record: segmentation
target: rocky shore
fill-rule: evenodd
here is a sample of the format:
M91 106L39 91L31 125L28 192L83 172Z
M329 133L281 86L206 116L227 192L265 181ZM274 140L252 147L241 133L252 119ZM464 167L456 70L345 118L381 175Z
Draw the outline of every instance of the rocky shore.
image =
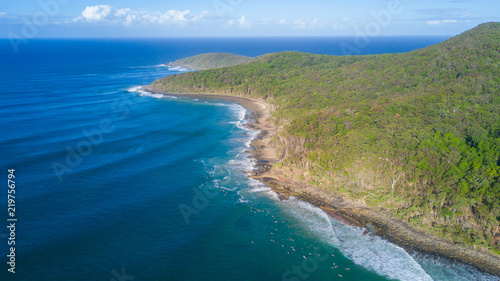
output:
M276 152L271 139L279 130L270 119L272 111L271 106L266 102L244 97L214 94L180 94L163 92L167 94L180 96L222 98L238 102L252 113L253 123L249 126L261 132L257 138L252 141L253 154L256 161L256 170L250 176L268 185L279 194L280 200L285 200L290 195L321 208L333 218L349 225L363 227L369 231L390 241L409 251L414 250L446 258L470 265L480 270L500 277L500 257L494 254L454 244L424 232L416 230L403 221L382 210L373 210L361 202L355 202L348 199L302 183L286 179L282 176L278 168L274 167L276 160Z
M374 210L362 203L352 201L346 198L331 194L317 188L306 185L282 177L279 170L272 166L277 161L271 138L278 131L270 119L271 113L270 106L260 101L255 101L262 110L254 112L254 128L262 132L252 143L253 152L258 168L252 173L251 177L267 184L282 197L293 196L321 208L331 217L349 225L363 227L377 235L382 237L407 250L414 250L446 258L470 265L484 272L500 276L500 256L463 247L438 238L430 234L416 230L402 220L395 218L390 213L385 213L381 210Z

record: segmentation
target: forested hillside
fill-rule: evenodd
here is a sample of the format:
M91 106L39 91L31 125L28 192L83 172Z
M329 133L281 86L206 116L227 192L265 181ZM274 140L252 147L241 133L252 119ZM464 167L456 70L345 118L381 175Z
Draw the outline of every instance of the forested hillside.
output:
M238 65L247 63L256 59L254 58L233 54L225 53L208 53L206 54L202 54L178 60L174 62L168 64L168 66L178 66L187 67L192 69L203 70L210 69L219 68Z
M386 209L418 228L433 232L437 235L467 244L482 245L500 254L500 23L487 23L439 44L407 53L366 56L331 56L289 52L268 55L248 64L171 76L155 81L149 89L165 92L217 93L247 96L266 100L276 106L274 121L282 128L275 141L280 153L281 162L275 165L285 174L334 193L364 200L369 206Z

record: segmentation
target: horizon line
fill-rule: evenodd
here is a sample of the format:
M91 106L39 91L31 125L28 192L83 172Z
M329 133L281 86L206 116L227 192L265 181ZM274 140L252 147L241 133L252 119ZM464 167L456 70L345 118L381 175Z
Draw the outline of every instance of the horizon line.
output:
M143 36L145 37L137 36L132 36L128 37L124 36L110 37L99 36L97 37L41 37L28 39L31 40L62 39L110 39L108 40L117 39L235 39L258 38L324 38L355 38L359 36L355 35L289 35L291 36L285 35L280 36L268 35L257 35L255 36ZM455 35L390 35L374 36L370 36L370 38L379 38L402 37L453 37L459 35L457 34ZM0 37L0 40L10 40L15 38L4 37Z

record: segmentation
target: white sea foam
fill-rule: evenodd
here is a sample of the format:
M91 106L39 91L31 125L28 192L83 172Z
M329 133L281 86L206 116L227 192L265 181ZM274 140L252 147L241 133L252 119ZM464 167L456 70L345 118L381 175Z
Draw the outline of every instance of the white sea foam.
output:
M320 209L308 203L293 198L280 202L285 211L290 213L300 221L304 226L315 235L338 248L343 254L355 263L368 269L390 278L402 280L433 280L417 262L407 253L403 249L376 236L371 234L363 234L366 229L353 227L345 225L340 222L330 218L327 214Z
M255 169L255 165L254 164L255 160L247 157L246 158L240 159L231 159L228 163L228 165L230 165L234 167L238 167L240 171L247 172L253 171Z
M347 226L335 220L331 219L334 231L341 244L338 246L343 253L354 262L364 267L377 272L382 275L392 278L402 280L433 280L425 271L420 264L416 261L403 249L379 237L369 233L364 235L365 229Z
M162 94L157 93L153 93L143 90L143 87L145 86L133 86L126 91L131 92L139 93L140 96L146 96L156 98L162 98L165 96Z
M252 141L259 135L261 131L259 130L252 130L254 131L250 131L250 136L249 140L245 143L245 146L248 148L250 148L251 144Z
M251 144L251 143L261 132L260 130L256 130L251 128L247 126L248 122L245 118L247 112L245 108L240 105L233 105L230 107L232 111L236 113L238 120L239 121L233 121L229 123L234 124L240 129L246 131L248 136L246 139L245 143L245 147L250 148Z
M156 64L158 65L154 65L138 66L132 66L129 68L134 69L149 69L154 68L165 67L168 65L164 64Z
M231 105L229 104L228 104L220 102L211 102L205 101L205 104L212 106L228 107Z
M166 68L170 71L184 72L189 71L193 71L193 69L186 68L186 67L177 66L173 67L168 65L170 64L156 64L156 65L138 66L133 66L129 68L136 69L142 69L161 68Z
M261 187L256 187L248 190L249 193L254 193L265 192L269 192L271 188L263 186Z
M266 192L269 197L277 201L278 199L279 201L279 197L278 193L274 192L274 191L270 189Z
M319 237L326 240L326 241L335 245L339 245L340 243L336 236L329 218L327 214L320 209L315 207L310 204L292 197L288 199L280 202L279 203L282 207L284 211L290 214L294 217L298 219L298 222L308 229L313 233Z
M261 182L257 180L252 178L248 178L248 184L252 189L264 187L268 189L269 190L271 189L268 186Z
M234 114L235 112L238 121L243 121L246 115L246 109L242 106L238 104L234 103L213 102L211 102L205 101L205 104L212 106L228 107Z
M144 92L139 95L144 96L146 96L156 98L162 98L164 97L163 94L152 93L146 92Z
M228 191L237 191L238 203L249 203L253 197L251 194L270 192L271 189L267 186L254 179L249 178L243 172L253 171L255 168L255 159L245 152L247 150L239 147L231 151L235 156L222 166L224 167L223 173L216 172L214 175L226 174L222 179L213 183L217 188ZM244 124L245 123L246 109L239 104L218 102L205 102L212 106L218 106L227 107L233 113L236 120L230 122L245 132L240 140L246 142L246 146L248 147L251 140L254 139L259 132L246 127Z
M432 276L435 281L445 281L449 280L460 281L468 281L472 280L481 281L496 281L500 280L496 277L485 273L480 272L474 268L470 266L458 263L444 258L440 258L423 254L417 253L412 254L413 258L418 261L426 271L428 273Z
M237 121L228 122L236 125L236 127L245 132L244 136L241 140L245 141L245 147L249 148L252 140L254 140L260 133L260 131L251 128L247 126L248 120L244 120L248 111L241 105L232 103L209 103L213 106L221 106L228 107L234 113ZM243 174L242 175L244 183L247 187L237 193L240 197L240 203L246 202L253 199L256 194L265 194L265 196L278 200L278 194L272 191L271 188L257 180L250 178ZM256 169L256 160L251 155L247 153L248 149L238 148L232 151L237 153L237 155L227 163L229 169L236 169L240 172L249 172Z
M190 70L190 69L178 66L174 67L168 67L169 72L170 71L185 72Z
M122 92L121 90L114 90L116 91L111 91L102 93L102 95L109 95L118 94Z
M247 126L248 122L249 121L244 119L247 113L246 109L240 105L235 104L237 105L232 105L231 110L237 114L238 121L232 122L231 123L235 124L238 128L247 132L248 136L246 140L245 145L247 148L250 148L251 143L261 132L260 130L256 130L251 128Z
M237 202L238 203L244 203L245 204L250 202L251 201L241 198L239 198Z
M242 106L238 104L230 104L229 106L231 110L237 114L237 117L239 121L243 121L245 117L246 113L246 109Z
M134 86L128 89L126 90L129 92L137 92L143 88L143 86Z

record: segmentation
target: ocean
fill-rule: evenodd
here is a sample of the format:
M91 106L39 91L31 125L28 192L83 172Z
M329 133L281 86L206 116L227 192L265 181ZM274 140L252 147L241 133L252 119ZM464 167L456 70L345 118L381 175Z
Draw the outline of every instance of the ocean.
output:
M166 63L189 56L207 52L227 52L250 56L287 50L336 55L345 55L345 43L353 45L354 38L179 38L175 39L58 39L32 40L20 46L17 54L7 40L0 40L0 130L0 153L5 187L0 204L2 215L0 231L0 280L294 280L497 280L468 266L416 253L409 254L399 247L370 234L363 235L364 229L347 226L330 218L318 208L294 198L282 201L267 186L248 178L246 173L254 169L249 143L259 133L246 127L248 111L236 103L220 99L177 97L147 93L140 88L159 78L188 71L181 68L167 68ZM443 37L384 37L371 39L368 45L356 50L360 54L404 52L441 42ZM15 201L8 202L8 169L15 169ZM11 246L15 247L15 273L8 272L12 255ZM8 204L15 205L15 214L9 218ZM14 232L8 228L13 217L17 219Z

